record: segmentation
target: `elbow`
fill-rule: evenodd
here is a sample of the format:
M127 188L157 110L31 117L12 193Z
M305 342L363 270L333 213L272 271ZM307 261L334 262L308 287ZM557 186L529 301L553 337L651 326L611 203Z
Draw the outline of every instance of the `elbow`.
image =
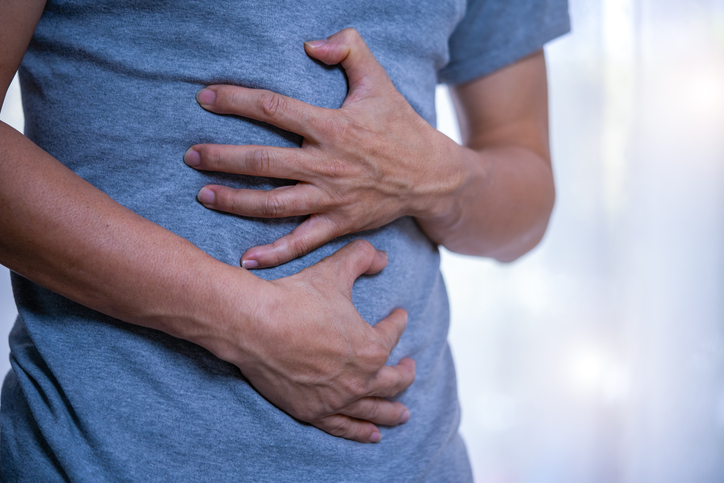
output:
M540 202L538 213L532 223L530 223L527 230L523 230L519 235L498 247L498 250L488 256L493 257L497 262L508 264L516 261L530 252L540 244L544 238L548 228L555 202L555 190L551 187L550 194L547 199Z
M537 209L527 210L528 216L521 217L505 229L498 231L498 236L480 236L475 240L471 240L463 246L451 247L445 247L454 251L468 255L491 258L501 263L507 264L515 262L538 246L544 238L548 228L555 202L555 191L552 182L544 197L540 197L534 205Z
M518 260L538 246L544 237L546 231L547 223L543 227L529 233L514 242L512 242L506 246L500 251L490 256L500 263L509 264Z
M502 263L512 263L524 256L540 244L547 230L554 206L556 197L554 181L549 166L544 172L535 177L534 183L523 183L517 186L512 195L508 194L504 203L491 206L479 206L475 209L468 211L468 215L460 218L455 229L426 231L427 225L422 223L423 230L435 241L453 252L465 255L492 258Z

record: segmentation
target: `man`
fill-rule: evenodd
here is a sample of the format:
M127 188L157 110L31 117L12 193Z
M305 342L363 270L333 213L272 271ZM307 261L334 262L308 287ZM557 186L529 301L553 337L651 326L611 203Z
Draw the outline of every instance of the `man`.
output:
M167 480L354 481L365 479L464 481L471 478L459 424L454 369L447 344L448 302L438 267L437 243L459 252L511 261L535 246L545 231L554 195L548 147L545 65L541 45L569 28L564 3L483 1L338 3L320 5L286 1L213 5L184 2L171 5L122 0L105 4L80 0L52 2L9 0L0 5L1 85L6 90L19 63L28 137L0 125L0 261L19 275L12 278L20 315L11 335L12 366L3 388L0 432L3 477L12 480ZM434 130L434 88L438 79L452 84L466 146L461 148Z

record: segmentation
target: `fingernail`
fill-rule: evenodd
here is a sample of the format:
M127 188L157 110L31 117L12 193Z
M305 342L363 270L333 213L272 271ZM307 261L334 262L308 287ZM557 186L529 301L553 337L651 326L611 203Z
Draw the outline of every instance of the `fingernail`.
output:
M386 251L381 250L377 250L377 252L381 255L387 260L388 258Z
M215 193L208 188L204 187L198 192L197 199L203 204L213 204L215 201Z
M406 409L398 422L398 424L402 424L406 423L409 419L410 415L409 410Z
M315 40L304 42L308 45L313 48L316 48L326 44L327 43L327 39L323 39L321 40Z
M199 153L191 148L188 149L184 155L183 160L188 166L196 168L196 167L200 166L200 157Z
M255 260L243 260L241 264L242 268L249 269L253 269L258 267L259 265L257 261Z
M205 88L197 93L196 100L202 105L209 105L213 104L216 96L215 92L209 89Z
M373 443L379 443L381 440L381 434L378 432L376 431L372 433L369 439L370 442Z

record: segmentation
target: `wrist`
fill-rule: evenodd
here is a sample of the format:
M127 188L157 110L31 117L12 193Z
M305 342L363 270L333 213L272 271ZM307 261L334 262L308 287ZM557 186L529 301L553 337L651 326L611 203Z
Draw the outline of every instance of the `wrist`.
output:
M253 275L245 269L215 262L205 267L202 279L193 284L188 294L191 300L188 320L175 324L173 329L176 333L167 332L201 346L208 350L221 359L239 366L251 349L248 344L254 339L252 334L255 324L260 320L259 309L264 303L260 298L265 292L262 287L270 283Z
M469 183L474 165L469 158L469 149L462 147L443 134L436 132L433 146L425 181L420 184L420 188L413 211L413 216L421 220L430 219L447 219L453 217L458 213L462 194L465 192L465 186Z
M470 221L471 209L475 211L480 202L482 191L487 189L491 178L491 169L489 161L483 154L466 147L462 147L451 141L452 146L449 150L449 161L454 167L456 175L450 189L441 194L429 210L415 217L418 225L425 234L435 243L450 248L450 242L469 230L465 227Z

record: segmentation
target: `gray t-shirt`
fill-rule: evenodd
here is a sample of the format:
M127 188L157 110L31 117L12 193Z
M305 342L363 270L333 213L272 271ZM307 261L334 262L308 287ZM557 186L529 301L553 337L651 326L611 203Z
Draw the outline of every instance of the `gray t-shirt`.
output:
M411 106L430 123L435 124L434 93L437 82L461 83L488 73L540 48L545 42L569 30L566 0L384 0L315 2L283 0L225 2L113 0L50 0L20 68L27 136L116 201L190 241L219 260L234 265L248 247L268 243L291 231L301 219L266 220L237 217L205 209L194 198L201 186L210 183L267 189L284 181L194 171L183 164L182 154L195 143L299 145L300 137L254 121L206 112L195 103L195 93L206 84L227 83L272 90L320 106L335 108L343 103L347 87L343 71L313 62L303 51L303 41L322 38L349 26L357 29ZM252 272L267 280L294 274L359 236L388 253L389 265L380 275L361 277L354 287L354 303L364 319L373 325L397 306L409 311L409 324L389 362L408 356L417 361L417 380L399 399L411 409L411 420L398 428L382 428L382 443L366 445L337 438L295 420L269 403L250 386L236 368L195 345L160 332L127 324L87 309L14 274L13 285L20 315L10 336L12 368L2 388L0 451L3 481L179 481L470 481L471 475L466 451L458 430L460 416L453 363L447 343L448 304L436 247L409 218L402 218L382 228L342 238L280 267Z

